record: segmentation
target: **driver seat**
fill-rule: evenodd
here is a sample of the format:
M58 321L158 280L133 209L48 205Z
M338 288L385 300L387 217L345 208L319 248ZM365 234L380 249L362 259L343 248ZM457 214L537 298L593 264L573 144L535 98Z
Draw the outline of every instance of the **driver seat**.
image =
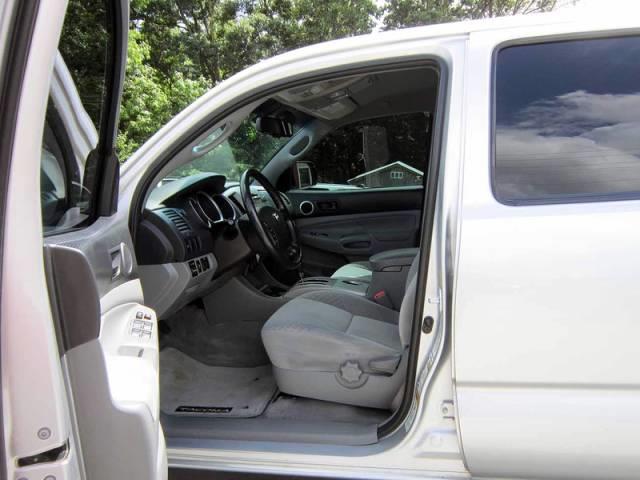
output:
M406 373L407 358L413 315L417 278L418 254L412 263L405 285L405 294L399 312L339 289L327 289L309 292L295 298L277 310L262 328L263 343L273 366L274 376L281 392L299 396L353 405L385 409L395 408L401 399Z

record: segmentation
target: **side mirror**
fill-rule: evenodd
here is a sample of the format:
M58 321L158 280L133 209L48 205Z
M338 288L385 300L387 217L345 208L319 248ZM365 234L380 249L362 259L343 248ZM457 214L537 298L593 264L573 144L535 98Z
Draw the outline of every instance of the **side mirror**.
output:
M315 166L312 162L304 161L296 161L296 162L293 168L293 172L294 188L301 189L307 188L312 186L316 184L317 178Z
M275 117L265 116L260 116L256 118L256 129L260 132L265 133L273 137L289 137L293 136L293 125L290 121Z

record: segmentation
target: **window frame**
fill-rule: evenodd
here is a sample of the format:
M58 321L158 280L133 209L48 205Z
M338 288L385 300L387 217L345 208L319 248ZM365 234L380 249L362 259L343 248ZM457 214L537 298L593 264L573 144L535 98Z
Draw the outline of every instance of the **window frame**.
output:
M105 6L105 28L109 39L105 47L104 88L97 132L97 142L86 158L82 179L81 188L91 191L85 219L73 226L45 231L43 223L43 237L52 237L87 228L103 216L110 216L116 213L119 194L120 165L115 149L120 113L120 106L126 66L127 52L128 0L102 0ZM63 26L68 21L69 5L66 6ZM61 30L58 40L57 52L63 39ZM69 139L69 132L65 126L64 131ZM50 89L49 101L53 102ZM69 72L74 83L73 73Z
M6 25L0 28L0 38L4 41L0 46L0 107L3 114L0 120L0 216L3 220L0 224L0 297L3 291L3 280L5 232L6 210L8 206L9 175L12 166L14 145L17 123L18 112L24 88L25 73L39 6L39 0L23 0L19 2L9 2L5 5ZM4 446L7 439L4 429L0 429L0 442L3 446L0 450L0 479L8 476L7 450ZM0 397L0 415L4 419L5 409L2 397ZM0 327L3 323L2 310L0 310Z
M587 32L582 34L576 33L564 35L558 38L542 38L532 37L513 39L498 43L493 49L491 57L490 82L490 91L489 166L490 187L492 195L497 202L503 205L511 207L593 203L640 200L640 191L610 194L572 194L561 196L555 196L542 199L512 199L506 198L498 193L496 174L497 170L496 159L496 132L497 70L498 56L502 50L513 47L564 43L569 42L626 38L637 38L640 42L640 32L619 33L613 35L602 32Z
M84 188L82 180L82 174L78 168L76 156L71 143L69 131L60 114L51 93L50 92L45 117L45 128L49 127L54 138L60 150L62 156L60 165L63 169L65 193L65 202L68 208L77 207L81 198L81 190ZM44 216L42 220L43 233L43 237L53 236L84 228L91 223L86 223L89 219L89 217L77 225L72 227L64 228L56 228L50 225L44 224ZM42 194L42 184L40 187L40 194Z

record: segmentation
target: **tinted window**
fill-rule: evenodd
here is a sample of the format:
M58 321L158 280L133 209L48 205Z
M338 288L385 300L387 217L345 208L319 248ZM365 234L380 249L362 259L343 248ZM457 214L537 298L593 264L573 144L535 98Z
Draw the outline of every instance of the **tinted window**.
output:
M494 184L497 198L512 203L544 203L610 196L614 198L640 194L640 37L573 41L509 47L499 51L496 68L495 118L496 123Z
M429 137L430 116L420 113L415 114L391 116L363 121L340 128L326 137L304 156L304 160L314 162L317 174L317 184L313 188L333 190L376 188L387 188L423 185L423 179L428 156L430 136Z

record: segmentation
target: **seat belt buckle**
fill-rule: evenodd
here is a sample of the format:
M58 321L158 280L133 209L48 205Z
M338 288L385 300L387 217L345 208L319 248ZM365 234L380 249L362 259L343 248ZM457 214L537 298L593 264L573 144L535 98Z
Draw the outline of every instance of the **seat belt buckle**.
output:
M385 290L381 290L377 291L372 295L372 299L377 303L388 308L393 308L393 306L387 295Z

